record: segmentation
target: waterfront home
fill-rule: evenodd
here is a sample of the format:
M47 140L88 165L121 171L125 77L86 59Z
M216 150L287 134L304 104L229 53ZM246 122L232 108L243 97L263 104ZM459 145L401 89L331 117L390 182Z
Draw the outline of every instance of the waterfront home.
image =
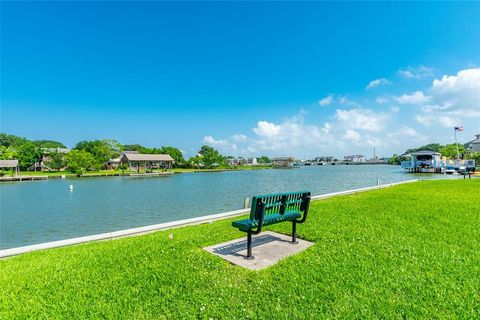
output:
M467 150L475 152L480 152L480 134L477 134L475 139L471 141L466 143L467 149Z
M293 157L276 157L271 159L272 166L278 168L288 168L293 167L294 161L295 163L295 158Z
M56 153L63 155L64 155L71 151L71 149L67 148L41 148L42 153L42 157L37 161L30 167L28 169L32 171L52 171L52 169L48 167L48 163L51 159L51 154ZM60 171L62 171L66 168L61 168Z
M440 173L442 167L441 154L437 152L426 150L422 150L402 156L408 160L401 161L401 167L408 170L410 172L435 172Z
M257 159L256 157L250 157L246 158L245 164L248 165L256 165L258 164Z
M4 169L14 170L15 172L15 176L17 176L19 172L19 161L17 160L0 160L0 170L1 168L3 172Z
M143 166L144 172L151 171L156 168L160 170L165 170L171 168L173 164L174 160L170 155L166 154L150 154L128 153L124 153L120 160L120 165L122 165L122 170L124 170L124 165L125 163L130 171L133 165L138 174Z
M343 157L345 162L354 163L362 163L366 161L366 159L364 155L348 155Z

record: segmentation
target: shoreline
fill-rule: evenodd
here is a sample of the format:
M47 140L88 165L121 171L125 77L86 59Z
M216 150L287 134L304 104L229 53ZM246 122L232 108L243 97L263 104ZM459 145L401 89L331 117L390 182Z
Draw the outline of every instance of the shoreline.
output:
M74 179L83 178L104 177L133 176L139 177L158 176L188 173L215 172L238 171L263 170L273 169L273 167L267 166L259 166L255 167L253 166L250 168L246 167L236 168L206 169L192 169L176 168L163 172L141 173L139 174L135 171L122 174L120 171L108 170L102 170L95 172L78 175L73 173L59 172L23 172L28 174L21 174L17 176L6 176L0 177L0 182L16 182L38 180L61 179Z

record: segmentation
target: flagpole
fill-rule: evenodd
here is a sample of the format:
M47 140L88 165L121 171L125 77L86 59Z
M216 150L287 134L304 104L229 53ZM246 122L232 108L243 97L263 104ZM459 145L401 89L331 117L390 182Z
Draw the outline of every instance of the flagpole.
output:
M457 141L457 135L456 137L457 128L454 128L455 141L457 152L457 160L459 160L459 149Z

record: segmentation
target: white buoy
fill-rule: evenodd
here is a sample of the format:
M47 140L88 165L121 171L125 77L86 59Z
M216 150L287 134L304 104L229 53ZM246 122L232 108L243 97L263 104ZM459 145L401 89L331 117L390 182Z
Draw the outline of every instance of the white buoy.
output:
M71 191L72 193L73 189L73 185L69 185L69 191Z

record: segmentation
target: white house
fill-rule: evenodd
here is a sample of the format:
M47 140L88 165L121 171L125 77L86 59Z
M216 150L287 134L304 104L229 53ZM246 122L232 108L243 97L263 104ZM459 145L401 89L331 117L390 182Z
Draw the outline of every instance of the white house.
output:
M471 141L466 144L467 146L467 150L475 152L480 152L480 134L477 134L475 139Z

